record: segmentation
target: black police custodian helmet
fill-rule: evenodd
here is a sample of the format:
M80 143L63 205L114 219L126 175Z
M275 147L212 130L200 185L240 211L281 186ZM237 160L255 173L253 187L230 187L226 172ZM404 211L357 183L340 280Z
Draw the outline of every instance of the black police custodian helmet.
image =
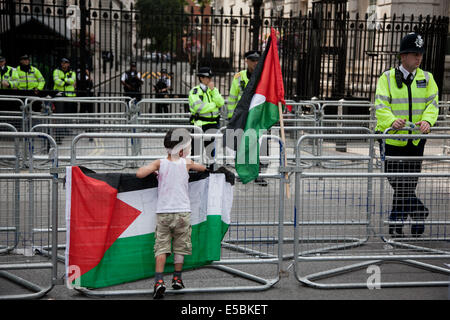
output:
M424 53L424 41L421 35L420 35L416 33L408 33L401 41L400 46L400 50L399 54L410 53Z
M247 51L244 55L245 58L248 59L255 61L258 61L261 55L261 52L256 50L250 50L252 51Z
M213 77L213 74L210 68L208 67L200 67L197 73L197 76L208 77Z

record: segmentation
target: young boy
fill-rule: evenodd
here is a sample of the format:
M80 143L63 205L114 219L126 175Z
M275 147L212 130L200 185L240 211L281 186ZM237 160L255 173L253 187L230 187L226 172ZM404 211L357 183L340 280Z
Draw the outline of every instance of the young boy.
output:
M183 289L184 285L181 278L181 273L184 260L184 255L191 255L192 247L191 243L190 204L188 190L189 170L202 171L206 170L205 166L193 162L189 159L186 159L190 152L191 137L186 129L177 129L168 131L164 139L164 145L167 150L168 154L167 158L156 160L148 165L139 168L136 174L137 178L143 178L154 172L158 171L158 197L156 210L157 218L157 222L155 234L155 245L154 245L156 264L155 271L155 281L153 298L158 299L163 298L166 289L163 278L163 273L166 259L171 253L171 241L173 240L174 265L175 269L172 281L172 289Z

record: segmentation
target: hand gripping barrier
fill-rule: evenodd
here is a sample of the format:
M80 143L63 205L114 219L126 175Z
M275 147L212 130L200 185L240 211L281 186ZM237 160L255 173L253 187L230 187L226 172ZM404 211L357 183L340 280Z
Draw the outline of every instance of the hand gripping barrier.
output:
M222 242L222 251L221 260L201 268L211 269L237 276L237 280L230 280L230 286L219 287L215 286L209 287L202 286L180 290L166 290L168 294L210 292L230 292L266 290L278 282L282 273L283 246L284 192L285 176L278 173L261 175L270 182L265 195L255 182L244 186L240 182L235 183L233 207L231 214L231 221L227 234ZM109 296L153 294L153 289L147 288L130 290L124 289L111 290L101 289L75 288L86 296ZM161 133L107 134L84 133L76 137L73 142L73 150L76 150L76 144L82 139L101 136L116 139L132 136L144 139L160 139L165 135ZM276 273L273 278L267 279L252 272L239 269L238 266L247 266L252 267L259 264L266 264L276 267ZM264 136L264 138L274 139L280 143L280 165L284 166L284 149L279 137L273 136ZM223 136L219 134L190 134L194 138L214 138L219 141ZM72 157L72 164L75 165L80 158L75 151ZM153 159L153 157L140 156L139 159ZM254 206L250 203L260 203ZM137 157L128 157L132 160Z
M299 282L317 288L367 288L373 285L380 287L448 286L448 277L450 270L436 265L416 260L429 260L444 261L450 257L450 251L448 247L448 233L445 225L450 224L448 195L450 171L448 164L448 157L436 156L423 156L423 172L407 173L386 173L375 166L376 154L373 143L367 143L366 148L349 154L336 152L319 156L310 156L302 153L302 145L312 139L335 139L360 140L399 139L398 135L305 135L298 140L296 149L297 161L296 167L285 169L295 172L294 247L294 273ZM391 220L391 209L392 190L384 180L394 178L419 178L420 183L416 190L429 207L430 213L427 219ZM317 281L367 268L369 270L380 270L379 265L393 262L431 271L432 281L426 281L399 281L388 272L383 274L389 281L371 283L366 273L362 276L365 282L337 282L325 283ZM341 161L364 161L366 165L338 171L322 170L316 166L305 168L300 165L302 161L320 162L332 160ZM389 231L391 226L402 223L407 227L420 224L425 226L425 233L419 237L395 238ZM431 134L433 135L408 135L408 138L427 138L430 149L439 144L439 140L448 139L448 135ZM310 268L311 263L316 270L326 268L327 270L305 275L303 270ZM353 265L342 266L343 261L364 261ZM435 278L442 274L447 276L444 281ZM333 269L329 269L332 264L339 266ZM328 264L323 266L325 260Z
M56 170L57 164L57 145L51 136L41 133L0 132L0 138L5 139L47 139L54 151L50 155L54 155L52 171L48 173L0 173L0 182L2 189L2 205L0 209L0 222L1 226L0 241L1 247L6 241L6 248L0 256L0 276L10 283L18 284L33 293L14 293L7 295L1 295L0 299L28 299L41 297L50 291L54 285L60 283L57 277L57 260L54 254L49 258L35 255L36 247L43 244L56 248L57 240L58 214L58 174ZM49 284L43 287L42 284L36 284L22 278L9 271L16 270L30 270L33 269L50 269ZM33 230L37 223L51 225L51 229L46 235L36 236ZM8 236L8 232L15 232L13 237ZM35 281L42 282L42 278ZM13 183L13 188L9 187Z

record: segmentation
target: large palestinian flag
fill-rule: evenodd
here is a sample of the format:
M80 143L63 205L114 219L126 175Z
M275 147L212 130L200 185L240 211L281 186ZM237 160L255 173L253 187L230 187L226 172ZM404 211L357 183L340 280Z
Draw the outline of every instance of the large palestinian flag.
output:
M259 174L259 140L262 131L267 130L272 126L279 121L279 112L278 103L281 103L283 109L285 108L284 89L277 45L276 30L271 27L271 35L268 40L265 50L256 67L250 79L227 127L235 132L240 131L243 133L237 146L235 165L236 170L241 180L245 184L257 178Z
M135 174L108 173L101 174L82 167L66 167L66 224L67 228L66 251L66 273L69 278L69 270L74 270L74 265L79 271L80 277L75 280L72 274L71 279L82 287L91 288L99 288L154 276L155 260L153 248L155 225L156 221L157 179L154 174L142 179L136 178ZM198 267L220 259L221 242L228 228L232 203L234 176L227 173L190 173L189 190L191 203L192 245L192 255L185 257L184 269ZM165 272L173 272L173 254L167 260Z

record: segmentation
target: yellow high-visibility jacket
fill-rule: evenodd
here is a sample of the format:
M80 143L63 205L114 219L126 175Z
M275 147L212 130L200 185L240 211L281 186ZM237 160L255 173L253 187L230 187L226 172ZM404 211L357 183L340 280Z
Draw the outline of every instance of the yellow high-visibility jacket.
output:
M233 79L227 103L227 119L231 119L238 102L240 100L244 90L247 85L249 81L248 75L247 74L247 70L242 70L235 75Z
M54 86L53 89L54 90L61 92L63 92L65 96L76 96L75 91L75 87L76 75L74 71L70 70L66 72L60 69L55 69L53 73Z
M200 84L192 89L189 93L189 105L190 111L193 117L192 123L197 126L202 126L206 124L214 123L218 123L218 118L220 114L219 109L223 106L225 102L223 98L219 92L217 88L211 89L207 88L206 92L201 89Z
M39 90L43 90L45 85L45 81L41 73L36 67L30 66L30 70L27 72L23 71L19 65L14 73L14 81L16 81L16 87L20 90L32 90L37 88Z
M404 119L413 123L421 121L427 121L432 127L435 123L439 114L438 105L438 88L432 74L417 68L415 76L409 88L404 82L401 88L398 88L395 77L395 68L392 68L381 75L378 81L375 96L375 105L377 122L376 131L384 132L388 128L390 128L393 122L397 119ZM406 146L408 138L400 140L391 139L387 139L385 143L396 146ZM395 134L407 134L411 131L403 130L397 130ZM412 143L417 146L421 139L416 139Z
M6 66L6 70L8 70L3 74L0 73L0 89L15 89L17 85L17 75L16 77L14 76L15 72L15 69L9 66ZM2 83L3 81L7 81L9 85L9 87L3 87Z

